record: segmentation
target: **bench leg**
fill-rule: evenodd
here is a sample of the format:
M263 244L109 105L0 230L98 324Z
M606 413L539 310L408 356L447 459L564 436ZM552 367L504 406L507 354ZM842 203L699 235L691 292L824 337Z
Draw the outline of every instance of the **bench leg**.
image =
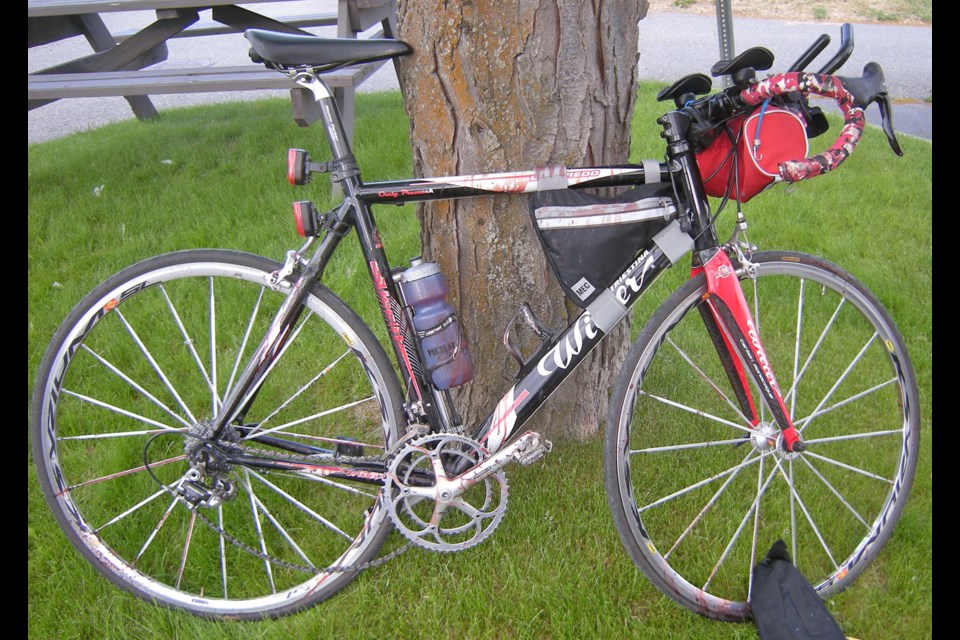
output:
M103 21L98 14L86 14L78 17L80 29L94 50L98 52L105 51L116 46L116 43ZM157 117L158 113L150 98L144 94L135 96L125 96L126 100L139 120L149 120Z

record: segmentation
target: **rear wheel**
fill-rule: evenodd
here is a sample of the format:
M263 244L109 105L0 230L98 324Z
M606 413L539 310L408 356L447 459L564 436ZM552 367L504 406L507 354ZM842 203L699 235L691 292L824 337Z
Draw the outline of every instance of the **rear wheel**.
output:
M698 309L707 288L703 276L688 281L657 310L632 347L612 398L605 444L605 477L610 505L619 534L632 559L659 589L688 608L714 619L748 620L752 569L777 539L784 539L793 561L824 598L841 591L859 575L886 543L907 499L916 467L919 436L918 393L909 357L896 327L871 293L847 273L819 258L795 253L771 252L753 255L754 277L741 267L737 272L788 409L808 448L801 454L786 453L769 411L762 410L761 424L753 429L740 411Z
M48 503L68 538L101 573L118 585L147 600L208 617L255 618L278 616L308 607L336 593L357 575L357 571L324 571L331 566L357 567L375 558L391 528L380 485L229 461L212 445L199 466L187 457L206 436L221 404L290 289L291 282L269 283L280 265L264 258L235 252L202 250L168 254L139 263L110 278L85 298L58 330L41 366L34 393L32 421L33 455ZM380 458L401 430L401 393L388 358L361 319L330 291L315 284L288 343L239 424L232 424L224 436L228 447L278 456L309 458L320 466L340 456Z

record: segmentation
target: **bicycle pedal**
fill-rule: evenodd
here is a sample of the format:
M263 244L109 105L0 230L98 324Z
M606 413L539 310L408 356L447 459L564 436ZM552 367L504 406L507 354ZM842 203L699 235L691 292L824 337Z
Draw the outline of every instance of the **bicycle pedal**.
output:
M522 451L517 451L514 456L514 460L522 465L527 466L537 461L552 450L552 443L548 440L544 439L538 434L533 432L530 444L528 448Z

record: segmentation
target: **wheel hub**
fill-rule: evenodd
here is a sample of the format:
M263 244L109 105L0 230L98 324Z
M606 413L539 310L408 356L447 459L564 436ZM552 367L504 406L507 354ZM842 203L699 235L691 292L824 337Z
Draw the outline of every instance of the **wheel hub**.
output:
M766 452L777 448L777 442L781 432L772 424L761 423L754 431L751 435L751 440L755 449L761 452Z
M777 428L775 424L765 423L761 423L753 432L750 436L754 449L761 453L776 451L779 457L788 460L792 460L796 458L800 452L790 452L787 448L786 441L781 431Z

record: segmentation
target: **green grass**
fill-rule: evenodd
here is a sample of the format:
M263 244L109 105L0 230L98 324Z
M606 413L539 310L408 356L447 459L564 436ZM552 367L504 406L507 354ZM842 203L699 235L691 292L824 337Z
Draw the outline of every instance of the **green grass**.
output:
M66 541L44 504L28 454L28 617L30 638L416 638L757 638L753 626L715 623L689 613L661 595L630 562L613 528L603 489L600 437L581 443L561 442L545 460L529 468L508 468L511 508L493 538L474 550L449 556L414 551L366 573L333 600L296 616L263 623L214 623L142 603L103 580ZM319 129L301 130L293 123L285 100L168 111L156 123L129 122L29 147L28 232L28 384L31 388L40 357L57 325L84 293L121 267L156 253L191 247L236 248L278 258L298 244L289 207L293 200L312 199L322 209L333 205L324 176L297 190L285 181L286 148L308 148L317 160L328 157ZM787 190L781 185L746 205L750 239L764 249L793 249L819 254L844 266L875 292L896 320L911 351L920 386L923 436L920 463L911 499L891 541L863 577L829 604L847 635L867 639L932 637L932 144L904 137L905 158L894 158L881 132L872 128L842 170ZM363 94L358 98L357 155L367 180L405 178L411 173L405 121L398 94ZM352 238L325 277L377 329L376 302L362 285L366 274ZM378 222L392 261L399 264L418 252L418 227L412 207L379 209ZM632 160L662 157L662 142L653 121L662 108L652 97L659 87L644 85L639 95ZM639 323L684 275L681 268L667 274L634 313ZM812 151L828 145L828 135L811 141Z

